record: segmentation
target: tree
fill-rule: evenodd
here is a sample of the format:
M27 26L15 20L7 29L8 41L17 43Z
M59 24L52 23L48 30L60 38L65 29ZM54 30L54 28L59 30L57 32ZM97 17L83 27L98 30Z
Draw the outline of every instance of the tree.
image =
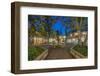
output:
M82 17L76 17L76 29L78 32L78 44L82 45L81 44L81 29L82 21Z
M57 35L56 31L52 29L51 34L52 39L53 37L52 45L53 43L53 47L55 47L56 40L55 42L55 40Z
M71 33L72 34L74 30L74 18L72 17L63 17L62 22L65 28L65 37L66 35L65 41L65 45L67 41L67 36ZM70 32L69 30L70 28Z
M41 35L42 39L46 39L47 33L45 29L44 24L43 26L41 22L41 26L39 32ZM42 44L43 42L45 40L42 40Z
M51 16L44 16L44 21L43 22L45 29L46 33L47 31L48 42L49 44L49 39L51 35L52 29L53 24L56 22L56 18L54 18Z
M89 18L85 17L84 17L82 22L81 31L83 31L87 32L88 28L88 20L87 19ZM82 45L85 45L86 47L88 37L88 33L86 33L84 41L83 40Z
M28 32L29 40L28 40L30 45L34 45L34 37L36 33L35 34L36 30L35 26L31 26L28 30Z
M39 29L40 19L40 17L38 16L29 15L28 18L28 24L29 28L28 29L29 39L29 43L32 45L34 45L34 38L35 36L37 41L37 36L38 34L37 33ZM37 42L36 41L36 43L37 43Z
M87 31L87 18L85 17L78 17L76 18L77 26L76 28L79 34L78 41L79 39L79 45L83 46L84 42L83 43L81 39L82 33L80 32L85 31ZM86 36L86 40L83 41L87 41L87 34Z
M58 30L56 32L56 37L58 42L58 46L60 42L60 37L59 39L60 34Z

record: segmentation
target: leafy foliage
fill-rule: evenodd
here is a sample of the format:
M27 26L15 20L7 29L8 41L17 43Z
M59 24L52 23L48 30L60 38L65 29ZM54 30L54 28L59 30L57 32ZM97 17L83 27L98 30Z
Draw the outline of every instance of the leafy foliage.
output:
M83 46L77 45L72 49L74 49L78 52L84 55L85 56L89 55L88 54L88 47L87 46Z
M45 49L41 47L28 47L28 58L29 62L31 60L33 60L42 53Z

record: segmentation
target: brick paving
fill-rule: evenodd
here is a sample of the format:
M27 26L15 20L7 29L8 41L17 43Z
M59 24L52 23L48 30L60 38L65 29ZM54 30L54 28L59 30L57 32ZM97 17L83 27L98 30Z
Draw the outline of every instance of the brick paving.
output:
M50 47L48 51L49 51L48 54L47 58L46 59L46 60L50 59L48 60L53 59L74 59L74 58L70 53L70 51L71 45L67 45L66 47L60 48L56 48Z

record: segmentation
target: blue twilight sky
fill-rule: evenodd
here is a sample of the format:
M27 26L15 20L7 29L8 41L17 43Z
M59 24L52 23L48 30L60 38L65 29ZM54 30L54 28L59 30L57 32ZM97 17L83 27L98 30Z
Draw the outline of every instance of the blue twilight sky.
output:
M67 27L67 28L64 26L60 20L59 20L53 25L52 29L55 31L59 31L60 35L65 35L65 31L67 30L67 32L70 32L70 28Z

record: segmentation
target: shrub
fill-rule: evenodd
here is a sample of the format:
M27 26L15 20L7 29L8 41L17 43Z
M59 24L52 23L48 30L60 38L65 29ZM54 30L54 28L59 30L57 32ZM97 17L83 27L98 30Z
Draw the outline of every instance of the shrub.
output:
M56 45L55 48L62 48L61 45Z
M41 47L28 47L28 59L29 61L33 60L42 53L45 49Z
M77 45L72 49L74 49L78 52L84 55L85 56L89 55L88 54L88 47L86 46Z

